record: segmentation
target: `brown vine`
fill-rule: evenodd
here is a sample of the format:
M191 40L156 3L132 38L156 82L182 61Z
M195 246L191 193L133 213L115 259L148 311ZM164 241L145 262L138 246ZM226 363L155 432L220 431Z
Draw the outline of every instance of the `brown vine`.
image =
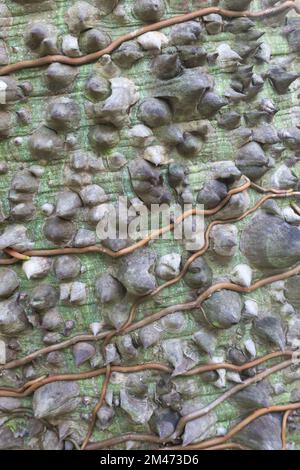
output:
M232 438L236 435L248 425L258 418L265 415L270 413L292 411L300 409L300 402L296 402L285 405L273 405L269 407L259 409L255 411L250 415L240 422L235 426L225 435L221 437L217 438L210 439L202 442L198 444L190 445L183 448L182 446L178 447L168 447L168 449L177 450L197 450L210 449L214 446L221 445L226 442Z
M198 297L195 301L189 302L182 304L177 304L163 309L127 327L121 334L126 334L136 330L156 321L171 313L178 311L183 311L192 310L197 308L214 293L222 289L229 290L240 293L250 293L264 286L278 281L287 279L300 273L300 265L298 265L293 268L282 273L265 278L263 278L248 287L244 287L230 282L222 282L214 284L201 294Z
M237 393L251 384L256 383L264 379L270 375L286 368L292 365L293 361L289 360L276 365L248 379L243 383L231 388L217 399L202 409L184 416L178 423L175 433L171 436L163 440L156 437L158 443L166 444L179 438L187 422L198 418L208 413L230 397ZM165 449L180 450L193 450L208 449L214 446L223 444L234 437L237 433L257 418L266 414L278 411L294 410L300 408L300 403L293 403L286 405L276 405L257 410L252 414L243 420L235 426L224 436L207 440L198 444L189 445L184 447L182 446L168 447ZM107 448L129 440L135 441L154 442L149 440L150 435L128 434L121 435L102 441L88 444L86 450L97 450Z
M1 371L22 365L44 354L54 350L62 349L85 339L95 341L106 337L105 344L117 334L124 334L150 323L175 310L187 310L196 308L216 291L222 289L228 289L240 292L251 292L256 289L270 283L287 278L300 272L299 266L287 272L258 281L248 288L229 283L220 283L212 286L199 296L197 300L180 306L176 305L162 310L132 325L138 305L152 297L165 288L179 281L184 275L192 262L207 251L209 247L209 234L215 225L238 221L253 213L268 199L275 198L291 197L300 194L292 191L267 190L247 180L241 187L233 189L217 207L208 211L201 211L201 213L212 215L220 211L226 204L232 195L247 190L250 186L255 190L264 193L271 192L260 199L254 206L239 217L222 220L216 220L210 223L205 234L205 243L202 249L189 258L180 274L174 279L164 284L132 306L128 320L119 331L104 332L97 336L87 335L78 336L64 342L44 348L29 355L25 358L15 360L3 366ZM85 440L82 445L81 449L89 448L89 441L95 425L97 413L103 404L111 372L117 370L125 372L153 369L171 373L171 369L161 364L147 364L133 367L108 367L92 371L76 374L65 374L41 378L28 382L18 390L0 389L0 396L24 397L29 395L43 385L60 380L82 380L106 374L101 391L100 399L92 413L92 417ZM237 386L232 388L208 406L201 410L183 417L179 422L175 433L172 437L173 443L180 436L187 422L205 414L236 393L249 385L258 381L270 374L292 364L294 361L287 361L269 369ZM295 352L289 351L285 353L272 353L262 358L241 366L235 366L231 364L209 364L190 371L182 375L191 375L210 370L217 370L221 368L242 371L249 367L260 364L266 360L283 355L293 356ZM146 244L155 237L173 229L178 222L178 218L175 223L151 233L147 238L128 248L117 253L112 252L114 257L122 256ZM58 250L38 250L20 254L13 249L7 248L6 253L14 257L16 261L27 259L34 255L56 255ZM141 438L152 442L161 443L161 441L148 436ZM180 220L193 214L189 212L181 215ZM100 247L88 247L88 251L95 248L102 250Z
M229 390L222 395L209 405L201 410L190 414L180 419L175 432L171 439L173 441L179 438L187 422L198 418L211 411L217 406L244 388L265 378L269 375L282 369L288 367L294 363L293 359L276 365L262 372ZM240 292L250 292L263 286L279 280L285 279L300 272L300 265L286 272L263 279L258 281L248 288L229 283L220 283L212 286L199 296L197 300L180 306L180 310L187 310L198 306L214 292L220 289L228 289ZM35 390L46 383L59 380L78 380L84 378L89 378L100 374L99 370L78 374L69 374L71 375L49 377L36 380L26 385L19 391L10 391L6 390L0 391L0 396L28 396ZM163 310L151 316L150 321L156 320L170 312L170 309L178 309L177 305ZM127 331L131 331L149 322L149 317L129 327ZM96 447L90 447L94 444L89 444L85 441L83 447L87 449L96 448L103 448L102 445L108 445L107 441L103 441ZM104 395L106 391L107 381L104 381L104 387L102 388L100 406L102 405ZM109 380L110 368L108 375L107 368L101 370L101 375L105 371ZM222 444L225 441L219 442L214 441L212 445ZM149 442L154 442L161 443L161 441L153 440L153 436ZM136 366L134 370L140 370L142 366ZM219 364L215 364L214 367L223 367ZM148 369L151 368L147 365L142 367ZM159 365L160 370L165 366ZM143 440L149 440L149 436ZM112 442L124 442L116 440ZM75 341L71 339L67 342ZM198 373L200 368L196 368ZM92 428L88 428L90 433ZM295 352L289 352L293 355Z
M210 412L222 403L230 398L240 391L244 389L250 385L257 383L272 374L288 367L293 364L293 360L287 360L268 369L249 378L242 383L235 386L231 388L211 403L200 410L195 411L181 418L178 423L175 432L172 437L172 439L177 439L175 438L180 437L187 423L195 419L202 417Z
M257 210L263 203L272 198L279 198L295 196L300 194L299 192L294 192L290 190L285 191L270 189L265 189L257 185L252 183L246 177L246 183L243 185L230 191L228 195L216 208L206 211L201 211L201 213L208 213L211 215L217 213L227 202L232 195L245 190L250 186L261 192L272 191L273 194L269 194L263 197L250 209L237 218L233 218L221 220L216 220L210 223L205 234L205 245L200 251L191 256L185 265L181 273L174 279L165 283L146 296L138 300L132 307L128 319L119 331L107 332L107 337L105 344L116 334L122 334L131 331L131 325L139 305L143 302L154 296L163 289L178 282L185 274L191 263L197 258L205 253L209 247L209 235L213 227L217 225L240 221ZM23 256L49 256L56 255L58 251L65 254L72 250L83 252L87 249L102 249L99 247L88 247L84 249L70 249L66 248L57 250L39 250L23 253ZM175 223L154 232L147 237L136 244L124 250L132 252L142 245L146 244L153 238L157 236L157 232L163 233L174 228L176 223L179 223L178 218ZM114 257L123 256L124 249L118 252L112 252ZM186 211L180 218L181 220L190 215L190 211ZM173 305L171 308L177 307ZM101 334L106 336L106 333ZM48 348L45 348L49 353ZM195 209L193 212L197 212Z
M254 207L237 218L212 221L205 232L205 244L202 249L189 258L179 276L156 289L133 305L128 319L119 331L105 332L98 336L84 335L75 337L58 344L34 352L24 358L13 361L1 367L1 371L22 365L48 352L64 348L83 340L96 341L106 337L105 344L116 335L132 331L178 309L187 310L201 306L202 302L218 290L227 289L242 293L249 292L275 281L285 279L300 272L300 266L278 275L259 280L248 288L229 283L219 283L209 288L193 302L166 308L132 325L138 306L143 302L151 298L163 289L178 282L186 273L191 263L209 248L209 234L214 225L241 220L252 213L268 199L278 197L286 197L300 194L289 191L266 190L248 180L242 188L233 189L217 208L210 211L200 211L206 215L212 215L225 206L232 194L242 191L250 187L262 193L270 192L274 194L263 197ZM87 434L81 448L90 450L108 447L130 440L135 440L160 444L178 440L187 422L206 414L242 389L265 378L269 375L290 366L294 360L289 360L269 368L253 377L227 391L213 402L201 410L189 414L180 419L174 435L165 441L152 435L140 435L128 434L97 443L89 444L96 420L97 414L104 402L108 384L113 371L127 372L152 369L170 373L172 369L162 364L148 364L129 367L107 366L103 368L78 374L57 375L48 377L44 376L28 382L17 390L0 388L0 396L27 396L44 384L59 380L80 380L105 375L99 401L94 409ZM245 11L239 12L215 7L203 8L194 12L164 20L144 27L136 31L124 35L114 41L106 49L77 58L71 58L60 55L53 55L31 60L26 60L0 68L0 75L6 75L27 68L36 67L58 62L75 66L89 63L95 61L104 55L112 52L125 42L150 31L155 31L199 17L214 13L227 17L239 17L262 18L293 9L300 14L300 9L294 1L286 1L281 5L256 12ZM184 214L172 224L152 233L148 237L133 245L116 253L103 247L93 246L79 249L69 248L46 250L32 250L21 254L10 247L3 251L12 258L0 260L0 265L7 265L26 260L33 256L52 256L69 253L75 254L95 252L106 254L114 258L126 255L145 245L154 238L174 228L176 224L191 215L200 214L193 210ZM258 410L242 421L224 436L190 446L168 447L168 449L201 449L216 450L228 448L247 449L240 444L228 441L251 422L264 414L280 411L285 411L282 424L282 448L286 449L286 429L288 417L292 411L300 408L300 403L285 405L278 405ZM285 351L272 353L241 366L226 363L201 366L187 372L182 375L191 375L222 368L239 371L261 364L267 360L285 355L293 357L295 351ZM292 204L293 209L299 214L298 205Z
M228 192L228 194L215 208L207 210L192 209L185 212L176 219L175 222L152 232L145 238L134 244L121 250L115 252L104 247L96 246L91 246L80 248L60 248L56 249L34 250L25 251L24 253L20 253L11 248L6 248L4 251L15 259L10 260L0 260L0 265L4 262L4 264L12 264L22 260L27 260L32 256L41 256L43 257L72 254L101 253L108 255L113 258L119 258L131 253L146 245L152 240L170 231L174 230L175 226L183 221L188 217L195 215L213 215L220 211L227 203L230 199L232 195L237 194L245 190L251 186L250 180L244 175L245 183L239 187L233 189ZM281 191L280 193L286 193L286 191Z
M21 366L31 362L39 357L52 352L68 348L66 347L72 346L82 341L97 341L106 337L107 333L106 331L95 336L93 335L77 335L71 338L60 343L55 344L41 349L33 352L26 356L25 357L13 360L5 364L0 366L0 376L3 372L3 371Z
M100 398L93 411L87 434L85 438L81 447L81 450L85 450L86 447L92 435L94 427L96 422L97 416L98 411L100 410L104 403L109 382L111 374L111 365L109 364L106 368L106 374L102 387Z
M264 18L279 14L286 11L293 9L300 14L300 9L294 1L289 0L278 6L272 7L257 12L245 11L237 11L229 10L218 7L209 7L200 9L196 11L157 22L143 27L137 30L122 36L111 42L109 46L99 51L80 57L72 58L62 55L48 55L37 59L25 60L5 66L0 68L0 76L7 75L23 69L38 67L57 62L73 66L78 66L94 62L104 55L110 54L125 42L129 41L142 35L148 32L157 31L167 27L211 14L218 14L224 17L235 18L241 17L256 18Z
M248 448L237 443L233 443L227 442L255 420L260 417L270 413L281 412L285 412L285 416L293 411L300 409L300 402L283 405L275 405L265 408L258 409L234 426L228 433L223 436L218 438L214 438L198 443L186 446L170 446L159 448L165 450L178 450L182 451L195 450L220 450L228 448L237 448L241 450L248 450ZM104 440L100 442L90 443L86 448L86 450L95 450L106 449L128 441L135 441L153 443L165 444L168 439L163 440L153 435L128 433L123 435Z
M0 388L0 397L14 397L23 398L29 396L36 390L42 386L51 383L59 381L67 381L84 380L97 377L106 374L107 369L104 367L101 368L84 372L72 374L57 374L49 376L44 376L27 382L21 387L17 389L9 388ZM224 369L234 371L239 373L251 368L257 367L267 361L281 357L289 357L295 360L299 355L298 351L290 350L286 350L282 351L276 351L251 361L249 361L242 365L236 365L228 362L206 364L201 366L198 366L178 375L187 377L188 376L198 375L210 371L214 371ZM111 366L111 373L115 372L124 373L130 373L141 372L147 370L152 370L170 374L174 371L167 365L159 363L147 363L132 366Z
M239 217L213 221L208 226L205 232L205 242L202 248L188 259L179 275L173 279L161 285L149 294L137 300L131 307L128 318L122 327L109 335L104 342L104 346L116 335L122 334L132 323L136 315L138 307L143 303L155 296L164 289L179 282L185 275L189 267L196 259L204 254L209 248L209 236L213 227L219 225L240 221L257 210L265 202L269 199L285 197L289 197L298 194L295 192L290 191L286 192L279 191L276 193L262 197L252 208L248 210ZM264 193L265 189L259 187Z
M173 309L189 310L201 305L201 303L219 289L228 289L240 292L250 292L269 283L284 279L296 274L300 271L300 265L286 272L263 279L258 281L248 288L236 285L232 283L220 283L210 287L194 301L180 306L173 306L162 310L151 316L132 325L129 325L124 328L123 333L136 329L158 319L167 314ZM69 374L38 379L32 383L28 383L19 390L15 391L4 389L0 390L0 396L27 396L44 384L59 380L79 380L94 377L102 374L106 372L107 375L102 388L100 400L93 412L92 418L86 439L84 441L82 448L88 448L88 442L91 436L94 426L97 412L103 403L110 374L112 369L101 369L102 370L88 372L80 374ZM267 370L255 377L248 380L242 384L232 388L204 409L186 416L180 420L175 433L172 439L174 441L179 437L187 422L205 414L231 396L250 384L254 383L270 374L292 364L294 361L287 361ZM256 210L267 200L271 198L288 197L299 194L289 191L278 194L269 194L260 199L254 206L237 219L240 220ZM43 351L56 350L62 347L66 347L78 341L78 336L58 345L54 345L43 349ZM91 335L84 335L80 337L81 341L83 337L87 337L97 340L106 336L111 337L114 332L104 332L96 337L91 337ZM212 365L202 366L207 370L215 370L222 367L221 363ZM27 360L31 360L41 354L41 350L27 356ZM206 245L209 244L209 229L206 232L206 243L203 249L207 249ZM212 222L209 227L218 223L225 223L225 221L216 220ZM150 364L145 366L136 366L135 370L143 368L149 369ZM11 363L7 363L1 370L10 368ZM13 361L16 365L20 361L24 364L24 359ZM196 372L200 373L202 367L198 367ZM159 369L164 368L165 366L159 364ZM233 371L234 365L228 365ZM270 357L278 357L273 355L272 353ZM188 371L191 375L193 371ZM196 255L200 256L199 251Z
M265 285L282 280L286 279L299 273L300 271L300 265L299 265L292 269L276 275L261 279L247 288L231 283L217 283L209 288L198 297L195 301L184 304L171 306L143 319L126 328L123 333L127 333L133 331L157 320L170 313L177 310L187 310L197 308L205 300L218 290L225 289L243 293L249 293ZM57 344L46 347L29 354L25 357L11 361L0 367L0 373L3 373L4 370L11 369L28 363L40 356L51 352L66 348L81 341L96 341L104 338L113 332L111 331L106 331L96 336L90 335L79 335Z
M237 194L244 191L250 187L260 192L270 192L273 193L260 200L254 208L239 216L243 218L255 211L259 207L267 200L271 198L279 198L284 197L299 196L300 192L288 190L265 189L250 182L248 178L244 176L246 182L242 185L229 191L228 195L213 209L207 210L192 209L185 212L175 220L175 222L152 232L148 236L136 243L130 246L115 252L102 246L91 246L80 248L61 248L53 249L31 250L20 253L10 247L3 250L14 258L10 259L0 259L0 265L14 264L20 261L28 260L31 256L42 257L75 254L98 253L106 254L113 258L119 258L132 253L138 249L144 247L152 240L168 232L174 230L175 226L183 221L188 217L195 215L214 215L224 207L230 199L232 195ZM221 223L243 220L239 218L226 219L218 222Z
M286 439L287 425L288 419L293 410L289 409L284 414L282 422L282 431L281 435L282 441L282 450L286 450Z

